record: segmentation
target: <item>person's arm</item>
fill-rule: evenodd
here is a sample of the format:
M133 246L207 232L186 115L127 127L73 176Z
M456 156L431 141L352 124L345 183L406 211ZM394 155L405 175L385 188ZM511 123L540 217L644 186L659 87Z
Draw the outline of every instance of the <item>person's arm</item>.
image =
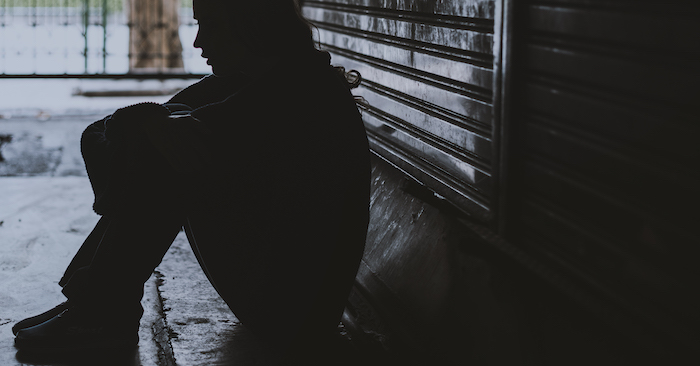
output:
M104 134L107 140L117 143L127 145L133 140L146 136L154 146L167 160L176 171L183 173L189 173L201 169L209 160L211 154L208 147L210 143L205 140L209 134L207 129L197 120L189 115L191 108L183 103L167 103L163 105L148 102L137 104L119 109L113 114L104 119Z
M191 173L201 170L213 160L211 132L206 126L197 119L188 114L172 115L166 118L153 119L145 121L143 129L153 145L167 160L174 169L181 173Z
M128 144L130 140L136 138L143 133L142 128L146 121L161 119L167 118L171 113L166 107L157 103L149 102L144 102L121 108L111 115L104 119L105 133L105 137L110 141L122 144Z

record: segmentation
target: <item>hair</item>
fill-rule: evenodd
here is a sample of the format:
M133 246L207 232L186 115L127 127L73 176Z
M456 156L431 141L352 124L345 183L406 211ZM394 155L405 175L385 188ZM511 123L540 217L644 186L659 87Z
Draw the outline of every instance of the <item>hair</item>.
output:
M226 2L235 9L230 12L234 19L234 24L238 29L239 34L244 35L242 41L252 50L266 56L273 56L285 51L290 56L300 56L315 49L311 24L303 17L295 0L230 0Z
M232 15L237 30L242 36L242 42L252 50L262 55L262 59L277 60L280 54L285 55L290 58L299 58L310 57L320 50L320 44L314 41L313 32L316 27L304 17L298 0L195 0L200 2L211 1L227 7L228 13ZM350 90L360 85L362 78L359 72L355 70L346 71L343 66L334 66L339 75L346 81Z

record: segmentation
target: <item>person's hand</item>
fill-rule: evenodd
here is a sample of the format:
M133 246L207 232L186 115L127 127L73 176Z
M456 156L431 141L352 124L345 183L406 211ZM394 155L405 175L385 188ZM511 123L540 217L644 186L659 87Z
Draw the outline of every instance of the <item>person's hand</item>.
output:
M151 102L146 102L133 105L119 109L107 119L105 121L105 135L108 140L113 141L128 141L129 136L134 136L142 134L146 121L159 120L163 120L167 119L171 112L165 107L159 104Z
M149 119L144 125L146 134L151 142L156 148L168 161L175 170L182 173L191 173L202 169L212 161L212 143L211 132L197 119L188 115L174 115L164 119Z
M171 102L167 102L162 105L165 107L169 110L171 115L175 115L188 114L192 112L192 108L187 105L182 103Z

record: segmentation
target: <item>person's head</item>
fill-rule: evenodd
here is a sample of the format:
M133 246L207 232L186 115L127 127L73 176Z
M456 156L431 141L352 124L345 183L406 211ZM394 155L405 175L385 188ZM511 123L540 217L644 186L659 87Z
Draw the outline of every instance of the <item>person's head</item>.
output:
M193 46L202 49L202 57L206 57L215 74L225 76L236 72L253 73L269 66L279 59L289 60L303 57L315 49L310 25L301 15L295 0L193 0L194 18L199 22L199 30Z

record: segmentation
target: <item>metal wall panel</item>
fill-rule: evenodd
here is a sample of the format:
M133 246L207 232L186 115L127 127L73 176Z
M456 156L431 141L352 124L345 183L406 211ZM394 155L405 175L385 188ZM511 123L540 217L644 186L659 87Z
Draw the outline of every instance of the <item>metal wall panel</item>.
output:
M494 82L494 34L495 2L491 0L456 0L439 2L418 0L317 0L304 2L303 13L318 29L318 37L323 49L331 52L334 64L359 71L363 78L362 86L353 93L367 100L363 114L372 149L381 156L407 173L481 222L493 222L495 189L493 169L495 159L493 86Z
M510 115L511 146L509 160L512 175L510 196L509 240L541 259L564 274L575 277L676 341L697 347L700 319L696 310L700 305L695 290L700 274L696 261L700 252L697 227L699 198L700 124L697 111L700 79L700 25L696 8L688 2L558 0L517 2L513 28L513 109Z
M434 1L406 0L305 0L303 12L318 28L321 46L333 54L333 63L360 71L364 79L356 93L367 100L363 116L373 151L471 216L467 226L586 307L603 315L628 332L696 350L700 342L700 317L696 310L700 305L694 289L700 277L700 268L695 262L700 254L700 236L696 228L700 203L700 121L696 106L700 97L700 13L689 1L614 0ZM395 222L380 216L367 262L390 248L405 248L399 235L389 235ZM385 276L389 265L380 259L371 269ZM401 251L405 258L399 267L410 262L410 255Z

